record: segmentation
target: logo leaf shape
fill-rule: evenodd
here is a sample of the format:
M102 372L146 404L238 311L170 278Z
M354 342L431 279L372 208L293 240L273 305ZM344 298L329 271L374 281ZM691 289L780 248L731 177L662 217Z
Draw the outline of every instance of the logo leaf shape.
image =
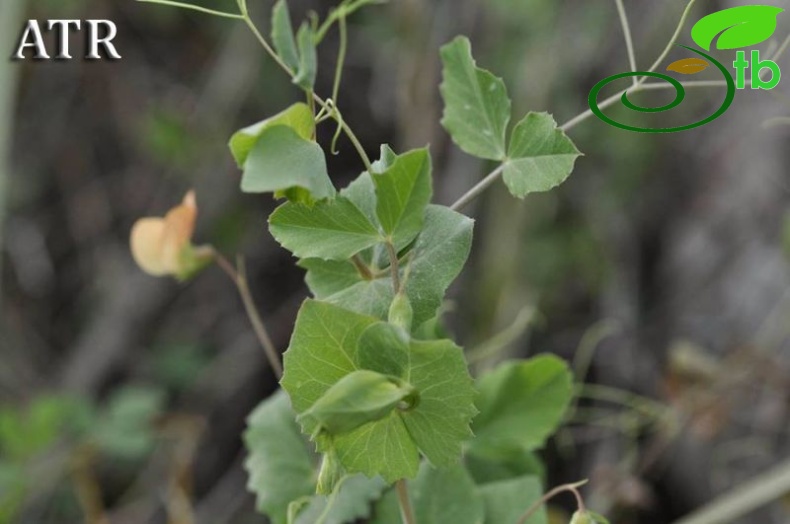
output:
M726 9L706 16L697 22L692 29L691 36L695 43L708 52L715 38L719 36L715 46L719 49L734 49L756 45L770 38L777 28L777 16L785 9L766 5L750 5Z

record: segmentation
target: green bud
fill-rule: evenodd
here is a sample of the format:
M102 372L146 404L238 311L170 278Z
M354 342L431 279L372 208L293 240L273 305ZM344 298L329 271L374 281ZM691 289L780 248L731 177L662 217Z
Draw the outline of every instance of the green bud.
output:
M409 300L405 293L401 291L394 297L389 310L388 321L392 324L404 329L407 333L411 331L411 327L413 316L413 310Z
M570 524L595 524L594 520L587 511L581 512L583 511L576 511L573 515Z
M323 457L322 464L319 473L316 490L317 494L328 496L333 492L345 474L345 470L338 460L334 449L330 449Z
M337 434L349 432L364 424L384 418L403 403L410 404L416 392L412 386L398 379L367 370L360 370L348 374L335 384L305 412L298 417L300 423L313 425L315 432L325 431L331 434Z

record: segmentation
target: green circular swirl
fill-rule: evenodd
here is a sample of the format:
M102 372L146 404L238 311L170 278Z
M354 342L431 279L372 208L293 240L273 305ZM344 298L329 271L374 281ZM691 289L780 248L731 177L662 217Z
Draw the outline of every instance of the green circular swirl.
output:
M675 87L676 93L675 99L670 103L660 107L651 108L639 106L633 103L628 99L627 92L623 93L621 100L624 105L630 109L640 112L651 113L663 112L678 106L685 99L685 90L680 82L665 74L653 72L630 72L613 75L602 80L595 85L589 94L588 101L591 111L600 119L613 126L626 130L645 133L668 133L688 130L707 124L721 116L728 110L734 99L736 89L734 80L728 70L715 59L703 52L684 45L678 45L706 58L718 68L727 82L727 94L720 108L713 114L698 122L682 126L663 128L643 128L620 123L605 115L598 106L597 98L600 92L604 87L613 81L623 78L637 76L642 77L646 76L658 78L667 81Z

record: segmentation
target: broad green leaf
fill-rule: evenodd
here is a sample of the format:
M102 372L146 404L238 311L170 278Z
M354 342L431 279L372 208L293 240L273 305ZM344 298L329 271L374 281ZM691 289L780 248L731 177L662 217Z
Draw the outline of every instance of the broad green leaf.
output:
M376 214L377 200L375 187L371 175L364 171L361 175L340 192L341 196L346 197L356 205L374 225L378 225L378 219Z
M425 210L430 201L432 193L431 168L430 156L427 149L418 149L397 157L387 169L380 174L373 175L373 180L376 190L377 202L376 213L383 230L398 249L405 247L415 238L422 228Z
M379 477L370 479L362 475L346 476L341 482L337 492L328 497L320 496L312 496L295 518L295 524L341 524L353 522L366 518L370 515L372 502L378 499L387 484Z
M416 478L407 484L416 522L428 524L482 524L484 517L483 499L465 469L458 465L447 468L437 469L423 462ZM402 524L397 498L394 491L390 491L376 506L374 517L370 524ZM516 524L512 521L501 521L501 524Z
M317 431L325 431L331 434L348 432L360 426L386 417L403 402L414 395L414 388L402 381L398 381L376 372L365 369L360 369L345 376L328 389L310 408L299 416L297 420L305 427L315 427Z
M293 82L305 90L312 91L315 83L317 71L317 58L314 32L309 23L305 21L297 32L297 43L300 57L298 66Z
M504 180L511 193L521 199L529 193L547 191L560 184L571 174L576 158L581 155L573 143L558 127L552 116L547 113L530 113L514 128L508 151L508 157L504 165Z
M309 449L301 434L286 394L281 390L264 401L248 416L248 428L244 434L244 440L249 454L244 465L249 475L247 487L257 498L256 508L267 515L274 524L286 524L288 506L292 501L304 496L312 496L315 492L315 456Z
M512 524L517 523L523 514L531 505L542 497L543 493L541 484L537 477L531 476L525 476L514 479L485 484L479 487L479 491L483 499L485 507L485 524ZM548 524L545 508L541 508L527 520L527 524Z
M785 9L766 5L747 5L721 10L706 16L699 20L692 28L691 36L695 43L705 50L710 50L714 40L719 36L715 46L719 49L734 49L756 45L770 38L777 28L777 16Z
M269 218L270 231L280 244L299 258L316 258L334 260L348 259L357 253L381 241L380 234L363 213L349 199L339 196L332 200L320 201L311 206L299 203L288 202L279 207Z
M477 68L471 53L470 41L464 37L459 37L441 48L441 54L443 65L443 81L441 85L441 91L445 104L442 123L456 144L467 153L482 158L494 160L503 160L506 156L506 130L511 114L511 104L503 81L486 70Z
M476 483L483 484L513 479L524 476L534 476L540 479L545 479L545 466L538 456L533 452L522 449L514 448L506 451L501 451L495 456L479 456L472 452L468 452L465 457L466 466Z
M533 450L542 447L547 439L557 428L572 398L572 376L565 362L551 355L543 355L524 361L516 361L504 363L478 380L479 395L477 405L481 414L474 420L473 429L476 437L471 444L471 452L483 456L495 457L512 453L513 449Z
M398 155L387 145L385 144L380 146L380 158L372 163L371 167L372 169L372 174L381 174L390 168L398 158Z
M389 416L363 425L347 433L333 434L322 432L317 437L319 449L324 452L332 450L349 473L362 473L370 477L379 475L389 482L416 475L420 451L435 465L449 465L459 458L462 443L470 437L469 423L475 412L473 403L474 391L461 350L449 340L429 342L411 341L408 345L408 356L396 377L413 386L420 399L413 407L393 410ZM376 324L376 319L354 313L327 303L308 300L300 310L291 343L285 355L285 371L282 384L291 397L295 409L299 414L307 411L337 383L347 375L363 368L363 363L378 368L370 371L384 372L397 371L401 368L380 368L375 359L360 357L362 333L370 326ZM391 339L378 337L378 352L404 352L403 341L389 346ZM302 430L311 435L317 428L306 419Z
M267 119L237 131L230 139L229 146L232 154L238 166L243 169L250 152L264 131L278 125L290 127L304 140L311 140L315 132L314 116L309 106L303 103L296 103L279 113Z
M299 68L300 61L296 43L294 37L290 14L286 0L279 0L272 9L272 23L271 36L274 47L280 57L287 66L295 71Z
M411 269L402 268L402 277L405 281L405 290L413 310L413 327L418 328L423 323L435 317L447 289L463 268L471 248L473 221L467 217L442 206L428 205L424 221L425 227L418 237L407 264ZM387 274L373 280L364 280L350 262L326 263L319 260L305 260L299 263L309 271L306 278L309 287L316 297L357 312L374 316L383 320L387 318L394 295L390 278Z
M316 143L302 138L292 128L280 125L265 129L250 152L245 162L241 188L243 192L250 193L272 192L277 197L285 196L292 200L307 202L329 198L335 195L335 191L328 176L325 157L322 148Z

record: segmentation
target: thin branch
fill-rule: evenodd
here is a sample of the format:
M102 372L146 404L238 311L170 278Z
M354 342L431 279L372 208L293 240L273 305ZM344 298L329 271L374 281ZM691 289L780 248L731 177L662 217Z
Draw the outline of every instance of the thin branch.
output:
M708 504L675 522L674 524L716 524L735 521L760 507L780 498L790 491L790 459L771 470L759 475L750 481L739 485L715 499Z
M554 488L529 507L517 522L517 524L526 524L529 518L543 506L547 502L552 498L557 495L564 492L571 492L575 496L579 512L585 512L586 508L578 488L586 484L589 481L585 480L575 483L562 485Z
M502 174L506 164L501 164L482 180L458 199L455 203L450 206L452 210L457 211L461 210L490 186L496 182Z
M339 31L339 47L334 79L332 93L332 100L336 105L339 93L347 50L347 29L345 16L341 16L338 23Z
M256 335L277 378L282 378L283 372L283 368L277 351L259 314L247 281L246 267L243 257L239 256L236 269L223 255L215 252L215 260L222 270L229 276L236 286Z
M417 524L416 521L409 496L407 484L405 479L402 479L396 482L396 489L402 517L403 524Z
M657 59L650 67L647 71L652 73L664 61L677 41L684 26L690 14L693 7L697 0L690 0L685 9L681 17L674 33L667 45L661 54ZM638 81L641 83L647 78L645 76Z
M242 13L232 13L220 11L186 3L170 0L137 0L137 2L157 4L191 10L215 16L241 20L242 20L246 17Z
M623 30L627 53L630 67L632 72L636 72L637 68L633 41L630 26L624 6L623 0L615 0L616 5L621 25ZM633 82L633 86L637 86L637 78L632 76Z
M372 167L372 163L358 138L342 117L339 110L334 102L326 101L311 90L308 94L321 108L327 110L337 122L340 127L352 143L364 165L367 171L371 173ZM294 77L294 72L278 55L258 29L247 13L245 12L243 18L245 22L265 50L281 69L292 78Z

